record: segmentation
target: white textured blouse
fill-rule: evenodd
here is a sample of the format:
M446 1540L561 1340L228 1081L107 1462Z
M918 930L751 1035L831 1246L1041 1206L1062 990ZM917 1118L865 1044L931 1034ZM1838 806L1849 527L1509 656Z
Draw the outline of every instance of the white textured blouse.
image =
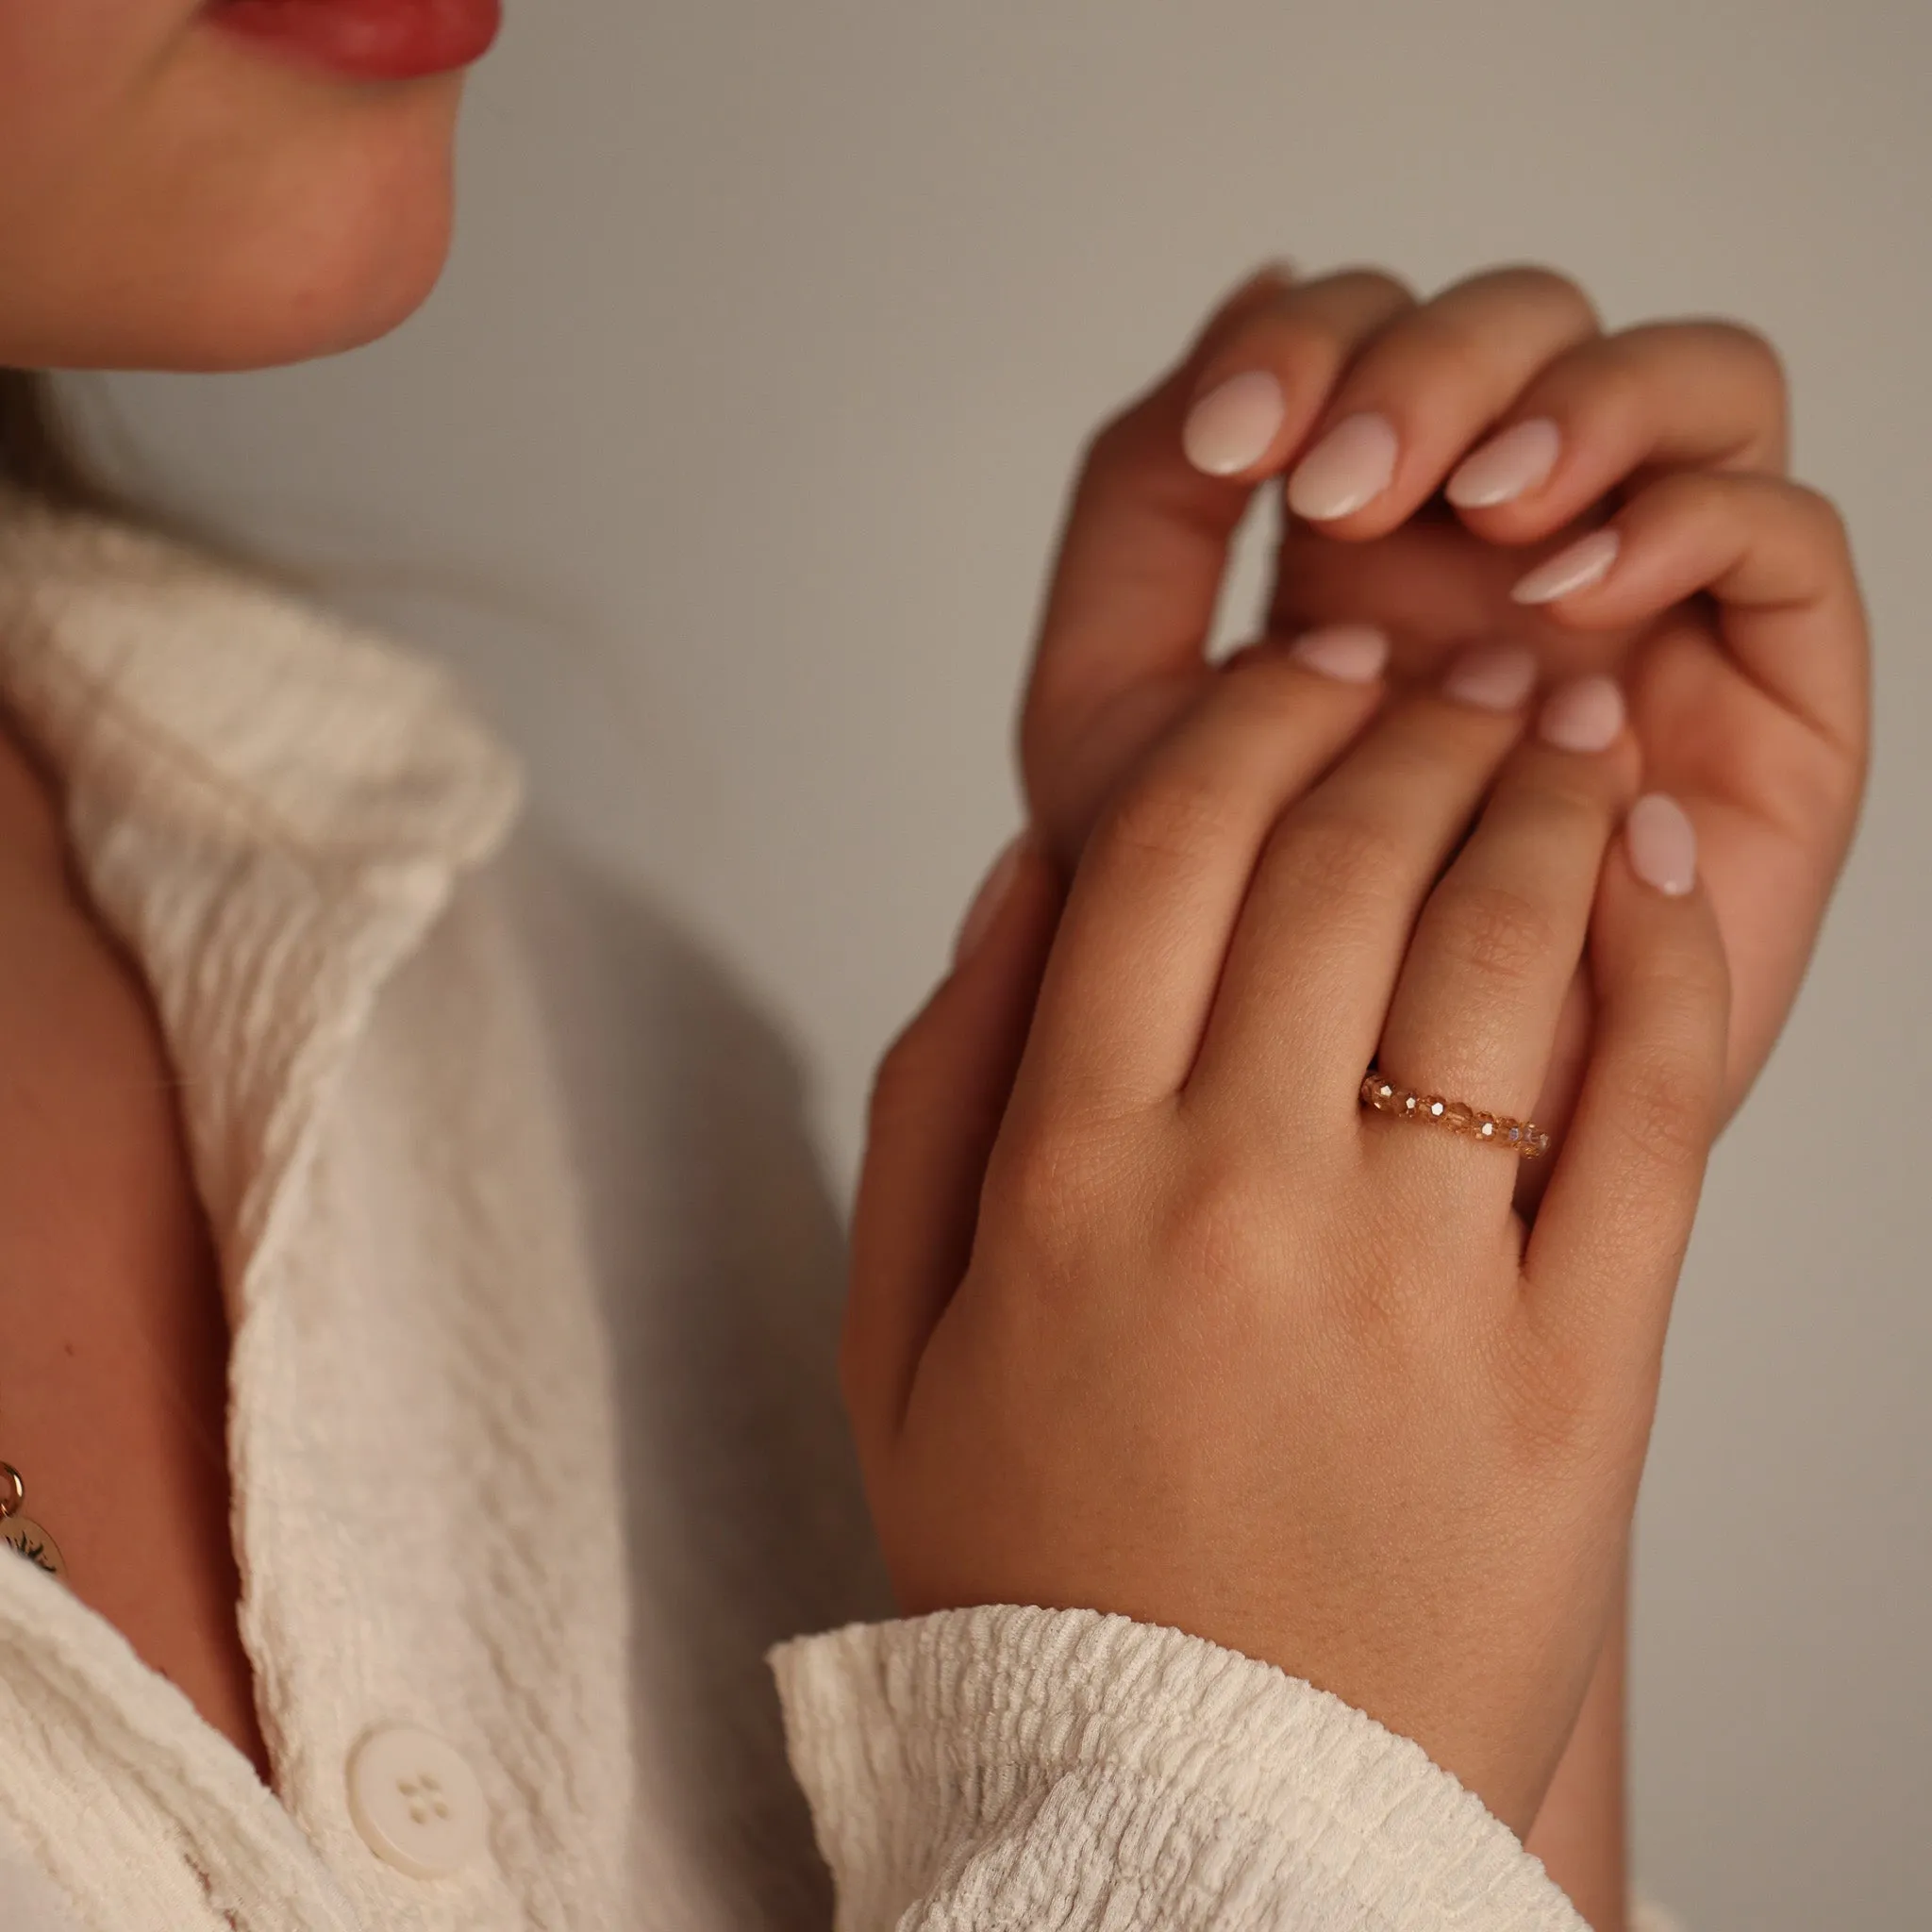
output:
M791 1060L717 969L616 883L520 833L514 763L434 668L155 540L0 505L0 697L63 784L73 854L101 915L144 971L175 1067L197 1186L215 1234L232 1337L228 1432L241 1610L273 1786L105 1621L32 1565L0 1551L0 1924L8 1932L591 1932L596 1928L1107 1932L1391 1927L1574 1932L1582 1922L1512 1835L1418 1748L1320 1690L1197 1639L1117 1618L1006 1607L892 1620L833 1395L840 1238L805 1137Z

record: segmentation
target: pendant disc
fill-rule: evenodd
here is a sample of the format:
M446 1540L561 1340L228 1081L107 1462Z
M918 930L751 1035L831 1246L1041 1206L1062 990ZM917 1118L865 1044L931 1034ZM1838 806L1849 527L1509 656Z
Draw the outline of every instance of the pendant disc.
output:
M31 1519L14 1512L0 1520L0 1541L54 1577L63 1576L66 1565L58 1545L52 1536Z

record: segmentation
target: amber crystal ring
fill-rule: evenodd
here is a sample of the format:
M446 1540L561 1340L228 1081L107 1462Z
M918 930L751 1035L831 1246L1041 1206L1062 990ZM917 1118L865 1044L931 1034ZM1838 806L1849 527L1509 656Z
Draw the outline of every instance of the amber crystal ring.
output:
M1451 1132L1505 1148L1524 1159L1539 1159L1550 1150L1550 1136L1532 1123L1483 1112L1462 1102L1405 1090L1371 1068L1361 1086L1358 1098L1364 1107L1411 1122L1441 1126Z

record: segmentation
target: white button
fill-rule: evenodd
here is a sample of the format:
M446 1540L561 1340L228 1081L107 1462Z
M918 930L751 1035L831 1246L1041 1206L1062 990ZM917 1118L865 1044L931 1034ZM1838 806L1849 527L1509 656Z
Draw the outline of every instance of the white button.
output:
M467 1762L454 1747L432 1734L411 1726L377 1728L364 1736L353 1750L346 1773L350 1813L358 1834L378 1857L413 1878L429 1879L450 1874L480 1855L486 1840L487 1809L481 1787Z

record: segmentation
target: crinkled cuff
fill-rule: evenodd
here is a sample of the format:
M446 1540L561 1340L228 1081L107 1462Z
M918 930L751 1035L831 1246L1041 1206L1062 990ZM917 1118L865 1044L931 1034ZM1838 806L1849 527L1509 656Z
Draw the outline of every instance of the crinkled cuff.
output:
M820 1845L839 1886L839 1932L1148 1932L1461 1928L1496 1932L1585 1932L1582 1919L1512 1833L1416 1744L1307 1683L1196 1637L1095 1612L990 1607L844 1628L779 1644L772 1652L793 1767L813 1811Z

